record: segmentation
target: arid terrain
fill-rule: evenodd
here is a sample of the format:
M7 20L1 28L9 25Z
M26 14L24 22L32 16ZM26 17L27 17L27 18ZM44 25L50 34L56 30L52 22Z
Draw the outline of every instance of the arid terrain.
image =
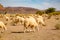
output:
M19 24L15 26L9 25L11 24L10 21L5 21L4 17L3 19L0 19L0 20L5 22L6 23L8 24L6 26L8 30L4 31L6 32L0 33L0 40L60 40L60 30L57 30L55 27L56 24L60 23L60 15L56 16L53 16L49 19L46 17L44 17L46 25L46 26L39 25L39 33L38 31L34 32L30 32L24 33L23 31L23 27L24 29L23 25L19 25ZM57 20L57 18L58 18L58 19Z
M60 0L0 0L0 40L60 40Z

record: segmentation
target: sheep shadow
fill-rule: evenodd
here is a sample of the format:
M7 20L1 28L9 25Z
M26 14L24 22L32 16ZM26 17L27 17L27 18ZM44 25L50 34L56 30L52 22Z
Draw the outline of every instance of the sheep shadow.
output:
M13 31L10 33L25 33L22 31L17 31L19 32Z
M60 29L50 29L53 30L60 30Z
M25 33L22 31L16 32L13 31L13 32L10 33ZM24 32L27 33L31 33L28 31Z

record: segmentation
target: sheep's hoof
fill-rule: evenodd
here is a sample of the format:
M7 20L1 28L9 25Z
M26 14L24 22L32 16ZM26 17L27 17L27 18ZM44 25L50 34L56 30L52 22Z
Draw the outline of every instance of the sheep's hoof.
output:
M24 33L29 33L29 31L24 31Z

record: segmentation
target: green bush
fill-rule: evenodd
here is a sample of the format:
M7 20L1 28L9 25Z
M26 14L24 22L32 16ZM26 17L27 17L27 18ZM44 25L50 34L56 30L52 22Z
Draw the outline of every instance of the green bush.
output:
M49 8L44 11L48 14L54 12L55 12L56 9L54 8Z
M54 12L51 14L55 15L59 15L60 13L60 12Z
M41 14L45 14L41 11L37 11L36 14L43 15Z
M48 15L60 15L60 12L51 12L53 13L49 13Z
M53 13L48 13L49 17L48 15L48 19L50 19L52 15L57 16L55 15L60 15L60 12L51 12ZM58 20L59 20L59 18L55 18Z

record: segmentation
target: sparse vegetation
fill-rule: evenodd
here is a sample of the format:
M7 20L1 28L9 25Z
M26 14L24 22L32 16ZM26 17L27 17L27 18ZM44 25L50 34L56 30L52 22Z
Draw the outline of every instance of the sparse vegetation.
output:
M53 12L51 13L49 14L51 15L60 15L60 12Z
M56 24L55 27L57 30L60 29L60 24Z
M48 13L49 17L48 15L48 19L50 19L52 15L53 16L60 15L60 12L51 12L53 13ZM60 18L55 18L58 20Z
M42 15L44 13L41 11L37 11L36 14Z
M55 12L56 9L54 8L48 8L48 10L47 8L45 12L48 14L54 12Z
M59 18L54 18L57 20L59 20Z

